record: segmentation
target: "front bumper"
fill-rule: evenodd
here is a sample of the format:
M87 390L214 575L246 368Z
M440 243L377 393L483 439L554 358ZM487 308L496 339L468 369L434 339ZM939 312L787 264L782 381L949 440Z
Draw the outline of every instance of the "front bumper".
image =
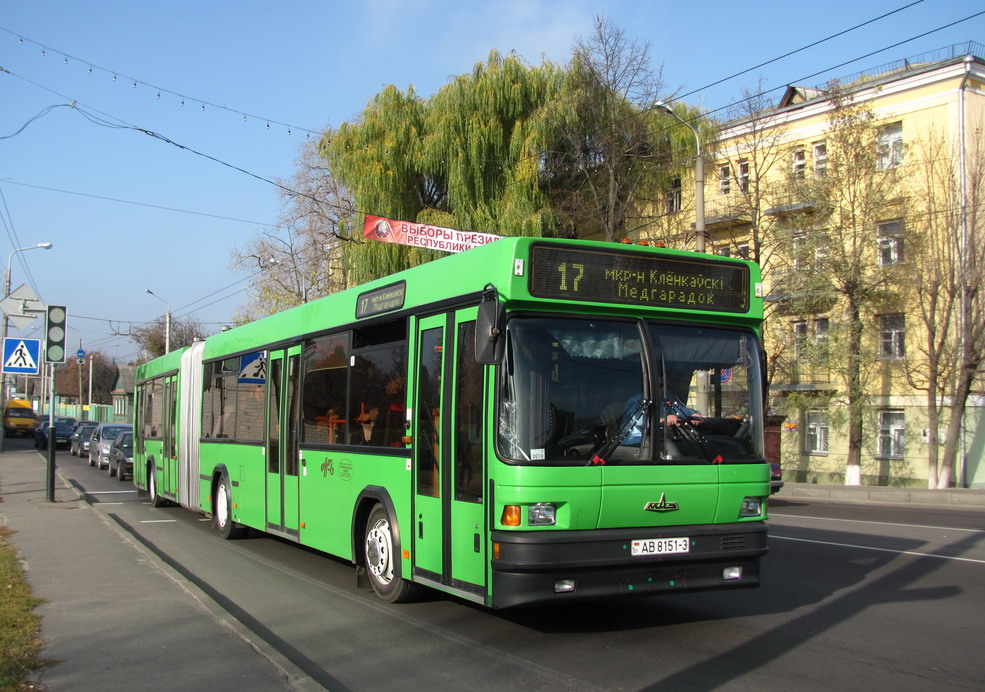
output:
M493 531L492 542L498 545L499 558L492 561L492 606L501 607L600 598L622 595L757 587L759 583L759 560L768 551L766 526L762 521L719 525L698 525L652 528L581 531ZM687 536L692 544L688 553L649 557L631 557L629 545L633 540ZM740 567L740 578L724 579L724 569ZM574 584L573 590L559 593L555 588L562 579Z

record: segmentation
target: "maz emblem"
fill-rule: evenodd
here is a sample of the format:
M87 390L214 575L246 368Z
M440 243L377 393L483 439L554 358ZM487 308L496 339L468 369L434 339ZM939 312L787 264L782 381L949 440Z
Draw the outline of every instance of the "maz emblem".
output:
M665 493L662 493L658 502L648 502L644 507L644 511L663 512L669 512L679 510L679 505L675 502L667 502L665 498Z

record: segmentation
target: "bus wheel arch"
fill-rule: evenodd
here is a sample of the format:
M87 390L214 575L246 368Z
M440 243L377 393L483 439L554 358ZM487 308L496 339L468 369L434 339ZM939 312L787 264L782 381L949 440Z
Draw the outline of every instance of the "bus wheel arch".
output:
M151 506L157 508L167 506L169 503L165 498L161 497L158 486L156 476L156 465L153 455L147 458L147 490Z
M224 466L217 466L213 474L212 483L212 525L222 538L229 540L243 537L248 532L246 528L232 519L233 502L232 497L232 486L229 475Z
M353 561L360 567L366 570L366 576L375 593L384 600L392 603L409 602L418 598L422 587L404 578L402 574L399 526L396 521L396 513L391 499L385 489L377 487L365 489L356 505L353 524Z

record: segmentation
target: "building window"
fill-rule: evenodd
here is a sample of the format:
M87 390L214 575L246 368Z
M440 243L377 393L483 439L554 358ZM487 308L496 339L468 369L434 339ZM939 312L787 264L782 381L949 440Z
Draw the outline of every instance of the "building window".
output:
M826 350L828 344L829 324L828 318L818 318L814 320L814 342L818 350L822 352Z
M736 250L736 256L745 259L749 260L749 243L747 242L737 243Z
M792 151L792 166L791 173L793 178L800 179L805 178L806 166L806 151L802 148Z
M719 166L719 191L721 195L728 195L731 191L731 169L729 165L726 164Z
M750 164L746 159L738 162L738 173L737 178L738 188L741 193L749 193L750 171Z
M808 325L807 321L796 321L792 323L794 343L794 353L795 359L799 361L804 355L803 350L808 337Z
M795 231L792 238L792 252L793 268L797 270L814 270L826 257L828 238L826 231L816 231L811 234L805 231Z
M879 416L878 456L884 458L902 458L904 454L905 431L904 418L904 412L895 410L881 410Z
M810 324L805 320L796 321L792 323L794 342L794 351L795 359L800 360L809 355L803 348L812 340L815 353L820 354L826 349L828 342L829 318L816 318Z
M901 314L892 314L879 316L880 332L880 358L885 359L902 359L905 354L905 316Z
M805 447L804 451L808 454L827 454L829 447L829 425L828 414L824 411L815 410L806 412L806 432L804 440Z
M901 166L903 162L903 139L902 122L897 122L880 128L877 137L877 168L882 171L889 170Z
M884 267L903 263L904 258L903 252L904 248L903 225L900 219L879 223L877 229L879 265Z
M722 245L715 248L715 255L723 257L731 257L731 249L729 245Z
M666 193L665 206L665 213L669 214L681 211L682 201L682 183L680 177L675 177L672 182L670 188Z
M813 144L814 164L814 175L818 178L822 178L826 176L827 166L828 162L826 146L826 142L818 142Z

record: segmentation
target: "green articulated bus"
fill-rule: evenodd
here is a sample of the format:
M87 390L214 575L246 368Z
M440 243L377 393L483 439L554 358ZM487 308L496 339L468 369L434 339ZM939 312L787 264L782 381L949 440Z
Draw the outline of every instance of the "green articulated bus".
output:
M257 529L354 562L358 581L389 602L410 601L426 586L495 608L632 594L757 587L760 559L767 551L765 517L770 488L763 443L764 381L760 334L763 311L759 268L748 261L650 247L583 241L506 238L225 331L143 365L137 371L134 478L156 506L173 503L210 515L217 532L229 539Z

